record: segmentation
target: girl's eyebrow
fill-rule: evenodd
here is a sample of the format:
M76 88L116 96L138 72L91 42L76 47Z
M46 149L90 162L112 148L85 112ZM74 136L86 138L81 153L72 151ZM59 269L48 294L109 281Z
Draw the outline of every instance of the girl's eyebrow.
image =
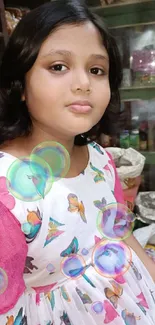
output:
M50 50L47 54L42 57L45 57L55 55L67 56L68 57L72 56L74 54L72 52L65 50Z
M50 50L50 52L43 56L41 57L45 57L44 58L49 56L58 55L64 56L68 57L75 56L75 54L73 52L65 50ZM105 55L99 54L92 54L91 56L90 54L90 59L98 59L102 60L106 61L105 60L109 62L109 58L108 57L105 53Z
M105 60L109 62L109 59L107 55L105 54L106 55L98 54L93 54L89 57L92 59L96 59Z

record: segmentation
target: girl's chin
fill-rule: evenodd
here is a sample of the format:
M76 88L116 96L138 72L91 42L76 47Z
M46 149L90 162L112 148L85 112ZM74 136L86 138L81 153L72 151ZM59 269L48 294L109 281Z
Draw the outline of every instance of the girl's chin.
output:
M67 130L66 130L68 133L68 130L71 135L75 137L77 135L83 134L91 130L95 124L85 123L85 125L74 125L72 124L69 128L69 125Z

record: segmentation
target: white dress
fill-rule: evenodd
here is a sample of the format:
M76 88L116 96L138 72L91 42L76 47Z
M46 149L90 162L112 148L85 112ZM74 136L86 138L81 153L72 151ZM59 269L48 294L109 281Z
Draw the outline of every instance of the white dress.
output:
M123 274L117 274L110 278L106 277L94 262L93 257L96 251L96 247L102 247L103 241L96 222L99 211L106 205L116 201L121 193L120 186L113 163L105 150L100 148L96 143L88 145L89 153L89 162L84 172L74 178L59 180L53 184L52 188L45 198L34 202L24 202L15 198L7 191L6 182L6 175L9 167L16 158L6 153L0 153L0 291L0 325L96 325L108 324L113 325L155 325L155 285L145 267L133 251L129 269ZM103 264L110 255L104 253ZM115 250L111 250L111 256L115 254ZM7 285L4 291L5 280Z

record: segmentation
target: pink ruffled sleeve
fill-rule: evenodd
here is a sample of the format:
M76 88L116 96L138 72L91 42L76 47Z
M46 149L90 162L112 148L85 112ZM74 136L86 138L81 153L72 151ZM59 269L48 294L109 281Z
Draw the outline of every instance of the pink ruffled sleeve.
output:
M116 199L117 202L122 204L126 204L125 203L122 187L117 173L115 164L110 153L106 151L110 159L110 162L113 167L115 175L115 180L114 191L114 195Z
M25 284L23 279L23 275L27 253L27 246L24 235L21 230L20 224L12 213L0 202L0 316L6 313L15 306L15 305L25 290Z

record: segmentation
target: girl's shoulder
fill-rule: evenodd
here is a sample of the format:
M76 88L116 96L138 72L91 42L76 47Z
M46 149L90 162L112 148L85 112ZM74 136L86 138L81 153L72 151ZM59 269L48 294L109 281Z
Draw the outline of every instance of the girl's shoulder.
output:
M115 164L113 159L110 153L95 142L93 142L89 144L90 160L89 164L91 164L91 166L98 174L100 177L100 173L104 173L104 176L106 181L109 185L113 192L117 202L124 204L124 198L121 184L117 173Z
M97 143L95 142L93 142L88 145L89 153L89 161L96 163L96 166L97 164L99 168L100 167L105 170L109 170L109 168L114 175L115 171L115 165L113 160L112 157L107 150L102 147Z

